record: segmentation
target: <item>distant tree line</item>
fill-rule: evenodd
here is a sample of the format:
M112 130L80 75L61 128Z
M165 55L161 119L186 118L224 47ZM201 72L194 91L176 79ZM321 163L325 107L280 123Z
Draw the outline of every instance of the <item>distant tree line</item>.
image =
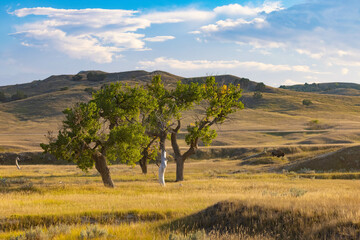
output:
M0 102L7 102L19 100L27 98L27 95L23 92L19 90L17 91L15 91L17 92L13 94L9 97L7 97L5 93L1 91L0 92Z
M347 83L314 83L310 84L306 83L305 84L288 86L284 85L281 85L280 88L303 92L316 92L329 91L341 88L350 88L360 90L360 86L359 84Z

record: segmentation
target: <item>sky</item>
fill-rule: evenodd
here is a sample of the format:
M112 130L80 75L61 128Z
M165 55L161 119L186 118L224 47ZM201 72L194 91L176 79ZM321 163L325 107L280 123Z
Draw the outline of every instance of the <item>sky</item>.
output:
M339 82L351 82L360 83L360 0L354 0L262 0L184 1L148 0L143 1L87 0L25 0L13 1L1 0L0 8L0 85L8 85L24 83L47 78L51 75L75 74L83 70L100 70L108 72L117 72L137 70L153 71L158 70L166 71L184 77L191 77L230 74L267 84L274 87L304 83Z

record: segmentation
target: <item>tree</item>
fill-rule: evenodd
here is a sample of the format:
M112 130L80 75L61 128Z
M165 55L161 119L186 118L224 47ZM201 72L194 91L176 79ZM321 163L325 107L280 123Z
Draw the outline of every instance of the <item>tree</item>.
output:
M7 100L6 96L4 92L0 92L0 102L5 102Z
M79 103L75 107L64 110L65 119L57 137L48 136L49 144L40 144L45 152L53 154L56 157L76 163L79 168L86 171L94 166L101 175L103 183L107 187L114 187L108 166L109 163L117 161L130 164L135 164L141 157L141 149L145 147L149 142L149 138L145 133L145 127L140 123L141 113L152 111L155 106L152 96L148 95L148 91L138 86L132 87L126 86L124 87L119 83L102 86L100 91L93 95L93 99L86 103Z
M305 106L309 106L313 104L311 100L307 99L304 99L302 102L303 105Z
M264 92L266 89L266 87L264 83L262 82L258 83L255 87L255 91L262 92Z
M242 90L240 89L240 85L235 86L232 84L220 86L216 83L214 77L209 77L204 85L201 86L201 92L198 92L199 96L197 101L201 100L202 106L205 106L205 112L202 116L198 116L198 120L197 120L186 127L188 132L185 137L185 141L189 147L182 155L177 140L177 136L181 125L181 121L178 117L176 128L172 130L171 138L171 142L175 157L176 165L176 181L183 181L184 177L184 166L185 160L195 153L200 139L205 145L209 145L217 135L216 130L209 128L215 124L221 124L227 119L230 114L244 108L244 106L240 100Z
M11 96L11 99L12 101L19 100L27 98L27 95L23 92L19 90L16 92L16 93Z
M187 84L177 83L176 89L166 89L161 81L161 76L159 75L153 78L151 82L147 87L149 94L155 98L156 104L157 107L150 113L144 122L143 125L147 126L147 135L158 139L161 153L161 161L159 169L159 181L161 185L165 185L165 171L167 166L166 149L166 140L168 136L172 132L174 124L181 118L182 112L191 108L197 102L201 101L201 90L199 84L195 83Z

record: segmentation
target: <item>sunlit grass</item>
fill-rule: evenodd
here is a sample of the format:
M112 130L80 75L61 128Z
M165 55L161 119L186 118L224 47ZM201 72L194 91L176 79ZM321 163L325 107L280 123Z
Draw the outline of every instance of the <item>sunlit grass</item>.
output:
M360 222L360 180L353 180L331 179L333 175L343 176L351 173L298 174L294 173L242 173L237 171L245 169L238 165L238 161L198 161L190 162L185 165L185 181L180 183L174 182L175 176L175 166L171 162L167 170L167 187L162 187L157 183L156 170L156 165L150 165L148 175L142 175L139 166L134 168L122 165L111 166L111 171L116 187L113 189L105 188L101 182L101 178L94 169L88 173L83 173L74 166L54 166L46 165L24 166L20 171L14 166L0 166L0 174L3 182L9 183L0 187L0 224L15 216L23 220L26 215L31 221L31 216L49 216L46 221L51 221L61 216L71 223L72 219L80 218L84 216L92 216L96 219L103 214L126 214L134 212L140 216L147 216L151 213L160 214L161 218L155 221L145 222L124 223L106 226L110 235L121 236L128 236L122 239L151 239L155 236L170 234L170 231L159 230L157 226L162 222L167 221L192 214L218 202L226 200L238 200L249 206L258 205L264 207L304 212L309 214L313 213L336 214L336 221L343 221ZM78 234L85 226L77 223L70 235L75 239ZM4 232L0 237L8 236L9 232ZM320 176L327 179L313 179Z

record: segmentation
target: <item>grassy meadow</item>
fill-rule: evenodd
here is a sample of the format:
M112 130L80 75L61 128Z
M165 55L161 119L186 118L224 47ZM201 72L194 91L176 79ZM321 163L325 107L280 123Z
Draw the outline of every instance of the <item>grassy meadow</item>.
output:
M186 239L186 235L192 239L284 239L273 225L279 212L283 214L281 229L286 229L290 237L294 230L305 232L316 239L316 235L320 232L329 238L339 236L358 236L360 219L360 174L353 173L348 180L336 179L348 173L307 173L300 174L292 172L276 173L262 173L258 170L260 166L241 166L241 160L231 160L216 159L187 162L185 168L185 182L175 182L175 164L170 163L167 172L167 186L162 188L157 182L157 166L151 164L148 175L142 175L139 166L112 165L111 172L117 188L113 189L105 188L95 170L85 173L73 166L25 165L18 171L15 166L0 166L1 185L0 202L0 239L12 239L26 233L35 235L36 229L43 238L62 239L86 239L86 230L101 232L92 239ZM198 221L195 216L201 211L222 201L230 201L235 215L240 213L235 209L243 209L242 214L247 217L255 212L260 218L250 218L249 222L242 224L245 228L230 228L225 231L222 227L231 226L232 222L221 222L221 217L215 215L203 216ZM197 223L203 223L207 219L218 219L217 224L222 228L210 230L206 223L197 227ZM330 226L338 226L339 232L333 233L323 230ZM305 219L298 225L292 224L293 219ZM231 219L231 211L227 210L227 219ZM351 227L339 228L347 224L355 224ZM306 239L298 232L299 239Z
M96 169L85 173L72 165L25 165L20 161L21 171L14 165L0 165L0 239L169 239L173 240L184 239L360 239L360 164L357 157L360 153L360 100L359 96L336 95L300 92L267 87L260 100L253 98L255 82L251 82L253 87L244 90L242 101L246 108L234 114L223 124L215 128L219 134L210 147L200 146L197 153L185 163L185 182L175 182L175 164L172 160L170 150L168 167L166 171L167 187L161 187L157 182L158 168L155 164L150 164L147 176L142 174L139 166L111 165L111 173L116 187L112 189L105 188ZM105 82L73 81L71 75L53 76L45 80L19 85L0 87L8 95L20 89L30 97L21 100L0 103L0 162L9 164L14 161L7 153L41 152L40 143L46 142L45 134L49 131L57 132L63 119L61 111L80 101L88 101L90 97L87 88L99 89L102 84L114 81L137 82L144 84L151 79L153 73L137 71L109 74ZM187 123L203 111L202 105L184 114L183 125L179 132L180 146L183 150L187 147L184 140ZM170 85L183 78L165 73L163 80ZM272 149L280 149L286 153L284 158L271 157ZM309 99L314 104L307 106L302 104L303 99ZM223 76L224 79L237 79L233 76ZM322 164L326 164L327 171L322 170Z

